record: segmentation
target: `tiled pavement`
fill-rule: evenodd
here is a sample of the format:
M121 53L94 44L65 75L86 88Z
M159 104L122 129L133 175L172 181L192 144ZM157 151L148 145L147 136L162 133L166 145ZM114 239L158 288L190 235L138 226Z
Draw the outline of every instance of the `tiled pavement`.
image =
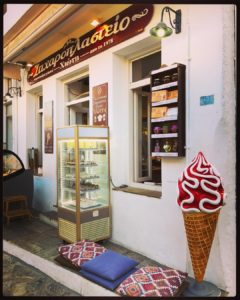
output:
M41 221L36 217L29 220L24 218L20 219L12 220L8 226L4 224L3 233L3 239L9 241L26 250L41 257L50 261L55 262L54 258L58 255L57 250L58 246L62 245L63 241L58 237L58 233L56 228ZM112 250L130 257L138 261L139 263L138 267L140 267L152 264L161 266L162 265L144 256L129 250L129 249L120 246L113 243L108 240L104 241L100 242L97 242L101 244L105 247Z
M57 249L63 242L58 236L57 228L41 221L37 215L30 219L20 218L11 221L9 225L3 225L3 239L48 261L57 264L57 263L54 259L57 255ZM3 265L4 272L3 281L3 291L5 295L12 295L17 294L22 296L33 295L50 295L51 292L55 296L57 296L56 291L57 289L62 296L68 295L74 296L79 294L58 283L53 280L48 280L45 274L34 268L7 254L4 254ZM130 257L138 261L139 263L138 267L149 265L157 265L162 266L159 263L137 253L106 240L101 243L107 248ZM30 275L18 276L15 268L19 269L20 265ZM35 288L28 288L29 284L35 286ZM17 292L15 287L16 283L19 288ZM71 270L71 272L77 272L72 270ZM222 294L223 297L226 294Z
M2 290L3 296L60 296L64 297L69 296L79 296L81 295L71 290L66 287L55 281L45 274L15 257L4 252L3 255L3 288Z
M28 265L14 256L4 253L3 256L3 293L6 297L7 295L26 296L34 296L38 295L43 296L79 296L81 295L53 280L48 276L43 273L32 266ZM54 260L57 255L57 248L64 243L58 236L57 228L41 221L38 217L34 216L32 219L23 218L13 219L8 225L4 224L3 229L3 239L10 242L19 247L55 264L59 264ZM149 259L139 254L106 240L107 241L100 242L107 248L130 257L138 261L139 261L139 267L151 264L160 265L156 262ZM77 272L72 270L71 270L71 272Z

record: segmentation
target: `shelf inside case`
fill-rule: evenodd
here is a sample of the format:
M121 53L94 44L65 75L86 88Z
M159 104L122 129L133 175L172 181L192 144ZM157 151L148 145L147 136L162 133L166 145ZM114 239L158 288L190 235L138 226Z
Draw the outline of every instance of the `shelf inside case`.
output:
M76 193L76 189L74 188L66 187L62 187L63 190L71 193Z
M99 165L95 162L93 161L92 161L80 161L80 167L91 167Z
M65 161L63 165L64 166L68 167L73 166L75 167L75 163L76 165L75 161Z
M95 200L89 199L81 199L80 204L80 209L81 209L85 210L102 206L102 204ZM76 201L69 200L65 202L64 203L62 207L75 211L76 211Z
M89 180L97 179L101 177L99 176L94 174L84 173L80 173L80 180L84 182L84 181Z
M81 199L80 204L80 208L84 210L84 209L88 209L102 206L101 203L97 202L96 200L88 199Z
M62 180L71 181L75 182L76 179L74 174L74 176L68 176L68 174L66 174L65 177L61 177Z

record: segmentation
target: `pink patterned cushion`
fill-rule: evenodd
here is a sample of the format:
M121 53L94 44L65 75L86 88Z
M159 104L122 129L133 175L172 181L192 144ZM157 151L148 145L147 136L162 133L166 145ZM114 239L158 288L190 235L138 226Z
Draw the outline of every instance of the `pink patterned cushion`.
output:
M82 240L82 241L67 245L63 245L58 248L58 251L60 255L69 261L74 265L79 267L84 263L107 251L108 250L104 247L94 242L90 241Z
M179 289L184 282L188 274L169 268L163 268L155 266L147 266L139 269L128 277L119 285L115 291L122 296L130 296L137 297L141 296L148 297L150 296L167 297L175 296Z

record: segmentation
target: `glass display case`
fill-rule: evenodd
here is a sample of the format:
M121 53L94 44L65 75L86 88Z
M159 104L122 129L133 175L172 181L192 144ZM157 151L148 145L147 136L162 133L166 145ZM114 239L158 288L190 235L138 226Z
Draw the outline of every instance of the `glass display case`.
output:
M32 203L34 186L33 171L30 169L26 169L22 161L18 155L14 152L10 150L4 149L3 152L3 165L2 163L3 168L2 172L3 184L2 183L3 191L3 198L12 197L27 197L27 202L28 208L32 209ZM14 208L18 208L22 205L19 202L16 206L14 202Z
M23 164L21 160L17 155L17 154L9 150L3 150L3 180L4 180L17 175L23 173L25 169Z
M59 234L62 239L68 242L75 242L84 239L88 239L94 241L102 240L110 237L110 203L109 180L109 148L108 127L84 126L71 126L57 129L57 170L58 216Z

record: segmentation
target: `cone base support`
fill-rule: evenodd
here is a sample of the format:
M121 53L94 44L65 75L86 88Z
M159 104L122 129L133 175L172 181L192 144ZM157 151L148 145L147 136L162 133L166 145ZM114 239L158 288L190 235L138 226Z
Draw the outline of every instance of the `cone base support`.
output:
M191 278L188 278L189 285L187 289L183 292L183 297L220 297L221 295L221 291L218 287L211 283L207 281L198 282L195 280Z

